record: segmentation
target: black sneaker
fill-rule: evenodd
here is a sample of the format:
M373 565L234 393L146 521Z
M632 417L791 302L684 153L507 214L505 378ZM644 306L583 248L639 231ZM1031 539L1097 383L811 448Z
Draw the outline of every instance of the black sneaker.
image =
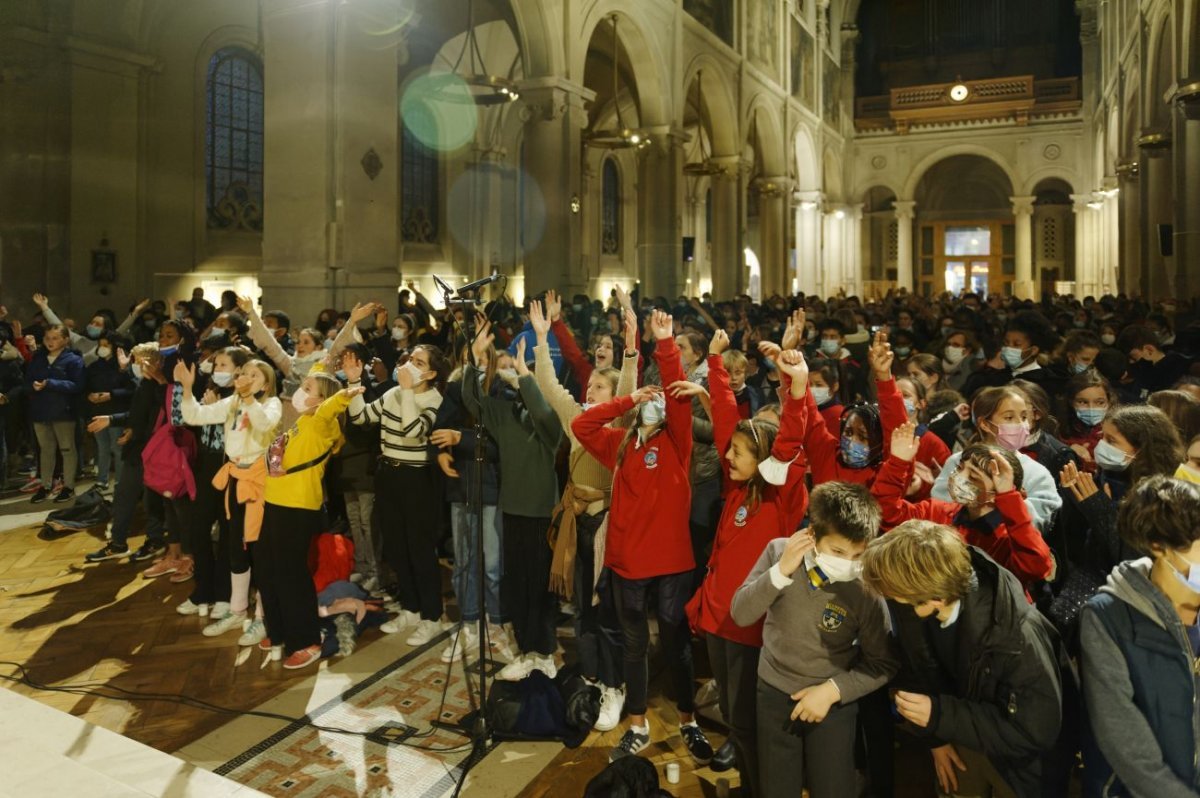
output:
M164 543L156 541L147 541L134 552L131 557L131 561L138 562L148 560L164 552L167 549Z
M694 722L679 727L686 747L695 762L699 765L707 765L713 758L714 752L702 729Z
M95 552L90 553L85 556L85 562L92 563L96 563L109 560L118 559L129 556L130 552L127 546L119 546L109 543L103 548Z
M30 501L31 504L37 504L44 503L50 496L50 490L44 486L40 486L31 498Z
M649 727L647 722L645 733L638 732L632 727L626 730L620 741L610 752L609 761L612 762L624 757L636 755L648 747L650 742Z
M64 488L53 498L53 503L62 503L73 500L75 498L75 494L72 488Z

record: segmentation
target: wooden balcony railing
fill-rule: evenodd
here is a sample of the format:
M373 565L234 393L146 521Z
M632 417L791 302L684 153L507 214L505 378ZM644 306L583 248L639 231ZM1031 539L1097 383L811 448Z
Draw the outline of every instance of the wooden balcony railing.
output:
M950 82L892 89L888 95L856 98L855 114L856 126L860 131L893 129L898 133L906 133L914 126L985 120L1010 120L1019 125L1027 124L1030 118L1042 115L1076 112L1081 106L1079 79L1074 77L1034 81L1033 76L1012 76L992 79L961 82L967 89L967 96L958 102L951 98L951 89L960 82Z

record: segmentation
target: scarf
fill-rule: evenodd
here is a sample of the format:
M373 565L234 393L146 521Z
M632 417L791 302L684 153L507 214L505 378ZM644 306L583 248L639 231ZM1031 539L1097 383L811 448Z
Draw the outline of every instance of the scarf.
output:
M554 550L550 574L549 590L569 600L574 595L574 565L577 547L577 517L586 510L589 505L606 497L605 491L576 485L568 481L561 500L551 515L557 522L553 521L547 535L549 545Z

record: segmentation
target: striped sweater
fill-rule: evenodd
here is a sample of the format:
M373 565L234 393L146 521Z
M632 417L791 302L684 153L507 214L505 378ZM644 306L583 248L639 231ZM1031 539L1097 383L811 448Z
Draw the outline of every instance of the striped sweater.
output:
M352 423L360 425L379 424L381 428L381 451L383 456L399 461L406 466L418 467L428 465L428 437L433 429L437 411L442 401L442 395L435 387L419 393L409 389L394 387L378 399L368 404L363 401L362 396L355 396L351 402L349 412Z

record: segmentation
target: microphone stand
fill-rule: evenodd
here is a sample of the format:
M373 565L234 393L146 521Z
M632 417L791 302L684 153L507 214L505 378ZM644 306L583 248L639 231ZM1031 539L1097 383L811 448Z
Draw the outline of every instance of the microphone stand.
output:
M475 522L474 536L477 554L479 645L477 664L479 673L477 710L466 715L458 724L440 724L435 719L434 724L472 739L472 752L462 764L462 778L454 794L457 796L465 782L468 771L487 753L492 733L487 721L486 710L488 695L488 664L490 651L485 599L487 580L484 540L484 519L482 498L484 469L486 465L485 439L487 435L481 411L474 420L475 443L474 460L475 464L469 499L470 513ZM439 280L447 309L460 308L463 313L469 358L476 368L483 368L474 360L473 343L478 333L475 309L478 303L477 290L460 289L456 299L452 287ZM467 684L468 694L472 693L465 650L463 656L463 671ZM463 621L457 634L462 635L465 625Z

